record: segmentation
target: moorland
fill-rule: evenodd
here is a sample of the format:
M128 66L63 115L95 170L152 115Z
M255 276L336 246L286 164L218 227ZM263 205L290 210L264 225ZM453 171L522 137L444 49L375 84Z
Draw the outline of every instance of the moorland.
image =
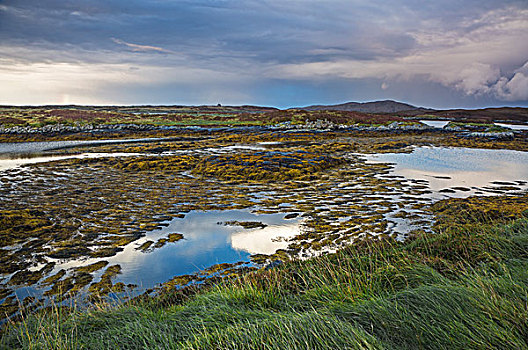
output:
M366 113L357 111L288 109L247 106L129 106L125 107L55 106L21 107L0 107L0 201L1 277L0 292L3 329L0 346L11 348L270 348L314 348L401 349L428 348L523 348L528 346L527 297L528 229L527 173L528 131L523 129L527 110L446 111ZM403 168L402 156L426 168ZM376 161L384 155L392 161Z

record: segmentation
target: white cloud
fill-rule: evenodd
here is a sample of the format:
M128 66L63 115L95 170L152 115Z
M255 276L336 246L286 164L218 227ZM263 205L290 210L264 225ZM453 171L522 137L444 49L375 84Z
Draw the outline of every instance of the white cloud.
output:
M500 77L500 70L491 66L491 65L478 62L475 62L456 70L447 71L443 74L439 74L432 79L438 80L438 81L447 86L451 85L468 95L478 95L490 92L490 86L496 82Z
M64 63L4 64L0 60L0 103L11 104L24 104L28 99L37 104L46 104L51 103L66 104L71 102L87 104L102 103L111 103L98 93L104 83L117 81L130 82L139 82L126 72L126 66L116 65L100 65Z
M147 52L151 51L163 53L174 53L173 51L165 49L160 47L148 45L142 45L130 43L124 41L116 38L111 38L111 40L117 44L126 46L127 47L131 49L136 52Z
M422 32L413 33L418 46L413 52L403 57L381 58L374 60L360 60L344 59L329 62L325 61L296 64L287 64L267 68L270 76L298 79L306 79L335 77L356 79L375 78L384 80L386 86L390 80L410 80L418 77L456 89L467 95L478 95L489 94L499 99L512 101L528 99L528 69L525 63L528 51L528 11L510 8L490 11L478 19L461 23L458 27L448 31L437 28ZM508 72L508 67L518 70Z
M492 88L495 95L503 100L510 101L515 101L528 100L528 60L523 66L515 71L513 77L509 79L505 77L501 77L494 85Z

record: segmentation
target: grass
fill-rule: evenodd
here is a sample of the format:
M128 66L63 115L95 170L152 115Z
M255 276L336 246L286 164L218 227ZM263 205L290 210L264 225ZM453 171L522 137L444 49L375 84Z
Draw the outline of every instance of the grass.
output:
M0 126L8 127L19 126L29 126L35 128L51 125L87 125L136 124L190 126L252 126L276 124L283 122L289 122L293 124L303 124L307 121L325 120L340 124L349 124L364 123L370 125L384 125L394 121L404 121L398 117L353 112L337 111L320 111L286 110L282 111L271 108L251 107L212 107L180 108L172 108L168 111L160 107L130 109L122 107L96 107L70 106L50 108L38 107L14 107L4 108L0 107Z
M172 291L153 298L143 298L114 307L99 306L86 310L64 310L53 306L49 311L28 316L7 328L0 343L5 348L50 349L136 349L140 348L157 349L519 349L528 347L528 222L527 213L508 210L500 217L500 197L478 200L476 207L492 215L477 215L473 207L469 219L459 217L469 214L463 211L449 210L449 200L432 208L442 219L435 235L417 232L405 244L390 240L361 242L335 253L304 261L292 261L270 270L261 270L187 295L182 291ZM463 200L452 200L454 207L462 205ZM447 225L449 215L454 225Z
M472 122L458 122L450 121L448 125L448 126L455 127L460 127L464 129L471 128L469 129L474 129L483 132L499 132L512 131L510 130L512 129L499 126L492 123L486 123L482 122L478 123Z

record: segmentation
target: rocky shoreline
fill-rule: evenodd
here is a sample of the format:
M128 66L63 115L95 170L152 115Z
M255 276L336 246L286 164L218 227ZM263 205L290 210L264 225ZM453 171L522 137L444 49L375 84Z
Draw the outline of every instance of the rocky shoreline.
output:
M298 123L284 122L273 125L263 126L220 126L216 127L212 126L189 126L138 124L131 123L113 124L105 124L95 125L91 124L75 125L60 124L46 125L41 127L19 126L7 127L0 125L0 134L14 135L59 134L90 133L107 132L171 130L180 130L233 129L237 128L244 129L249 129L278 130L285 131L289 130L296 131L306 130L311 131L327 131L334 130L351 131L384 132L391 131L400 132L404 131L423 132L431 131L438 132L449 132L456 133L462 137L475 137L497 139L512 139L515 132L523 132L518 130L511 130L496 132L482 132L469 130L456 126L448 125L442 128L434 127L418 122L399 122L395 121L384 125L374 125L356 124L352 125L342 124L337 124L328 120L319 120L313 121L307 120L303 123Z
M5 127L0 125L0 134L36 134L59 133L93 132L104 131L137 131L156 130L179 129L206 129L210 127L184 126L175 126L142 124L108 124L94 125L90 124L80 125L53 124L40 127L22 126ZM312 130L328 130L345 129L363 131L409 130L431 130L435 128L419 123L394 122L387 125L377 125L373 126L365 125L354 125L338 124L325 120L318 120L314 122L308 121L303 124L294 124L286 122L268 126L254 126L251 128L257 128L289 130L309 129ZM219 128L227 128L223 126ZM242 127L247 129L247 126Z
M94 132L101 131L118 131L125 130L136 131L153 130L158 129L161 127L145 124L107 124L97 125L87 124L81 125L51 124L40 127L20 126L6 127L0 125L0 133L5 134L35 134L58 133Z

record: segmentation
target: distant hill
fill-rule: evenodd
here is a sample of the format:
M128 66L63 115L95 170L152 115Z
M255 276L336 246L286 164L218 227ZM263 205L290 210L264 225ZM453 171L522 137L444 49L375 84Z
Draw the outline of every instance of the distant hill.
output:
M497 108L471 109L428 110L426 111L419 109L399 112L398 115L404 117L416 117L421 115L436 116L443 118L447 118L455 120L478 121L482 122L505 121L528 122L528 108L516 107L501 107Z
M362 103L354 102L332 105L315 105L297 108L308 111L320 111L329 110L358 112L372 114L394 114L403 117L416 117L424 115L435 116L457 120L469 120L485 122L500 121L502 120L507 121L528 122L528 108L514 107L489 108L479 109L461 109L437 110L415 106L408 104L391 100L385 100L383 101L377 101Z
M349 102L341 104L331 105L315 105L299 108L308 111L327 110L352 111L366 113L398 113L404 111L411 111L420 110L427 111L427 109L420 108L412 105L391 100L385 100L383 101L377 101L361 103L355 102Z
M463 118L464 119L473 119L485 121L487 122L504 120L513 121L528 122L528 108L514 107L504 107L500 108L491 108L472 110L457 109L451 110L435 111L434 115L445 117L451 117L457 119Z

